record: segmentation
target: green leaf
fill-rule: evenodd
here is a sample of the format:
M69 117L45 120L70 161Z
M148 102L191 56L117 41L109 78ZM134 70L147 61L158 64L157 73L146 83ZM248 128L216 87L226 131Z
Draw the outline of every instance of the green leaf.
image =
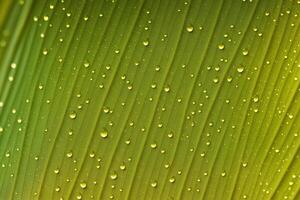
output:
M300 55L300 0L210 0L73 0L0 0L0 198L1 199L155 199L201 199L205 200L242 199L260 200L275 199L300 199L300 193L300 114Z

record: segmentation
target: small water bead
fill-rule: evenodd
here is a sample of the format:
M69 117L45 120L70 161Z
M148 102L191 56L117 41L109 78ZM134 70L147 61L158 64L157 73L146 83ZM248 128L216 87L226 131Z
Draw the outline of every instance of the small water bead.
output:
M186 31L190 33L193 32L194 29L192 25L188 25L186 28Z
M164 89L165 92L169 92L170 91L170 87L169 86L165 86Z
M253 98L253 102L257 103L259 100L260 99L256 96L254 97Z
M89 155L90 158L94 158L95 157L95 153L93 152L92 151Z
M116 180L118 177L117 173L116 172L112 172L114 173L110 175L110 177L112 180Z
M289 119L293 119L294 117L294 115L289 113L290 114L287 114Z
M68 133L69 136L72 136L73 134L73 130L69 130Z
M73 111L69 114L69 118L72 119L76 119L77 115L78 114L74 111Z
M144 42L143 40L143 44L145 47L149 46L149 42L150 41L146 40Z
M103 110L103 112L107 114L108 112L109 114L110 110L108 107L104 107Z
M68 152L67 155L68 158L70 158L74 155L73 154L72 152Z
M8 157L6 158L10 157L10 152L6 152L5 155L5 157Z
M172 183L174 183L176 179L175 178L173 175L170 179L169 177L169 182Z
M245 56L247 56L249 53L247 49L243 49L242 54Z
M14 69L18 66L17 65L16 63L11 63L11 65L10 65L12 69Z
M61 189L58 185L55 189L56 192L59 192Z
M60 170L59 172L59 169L55 169L54 172L55 174L59 174Z
M244 71L244 66L240 65L237 67L237 72L239 73L243 73Z
M48 50L46 49L44 49L42 53L44 54L42 55L46 55L44 56L48 55Z
M226 176L226 172L225 171L221 173L221 176L224 177Z
M173 133L171 132L172 133L168 133L168 138L173 138Z
M225 49L225 45L223 44L219 44L218 47L219 50L221 50Z
M124 163L122 163L119 168L123 171L127 168L126 167Z
M153 149L156 149L157 148L157 144L155 143L153 143L149 146Z
M81 182L80 185L81 188L83 189L87 188L87 184L85 182Z
M156 188L157 186L158 185L156 181L154 181L151 183L151 187Z
M131 142L131 140L127 140L126 139L125 144L129 145Z
M43 15L43 20L46 21L50 20L49 19L49 17L45 15L44 17Z
M107 138L108 136L108 131L106 130L102 130L100 133L101 138Z
M91 65L87 62L85 62L84 65L85 68L87 68Z
M218 78L214 78L213 81L214 83L218 83L219 81L219 79Z

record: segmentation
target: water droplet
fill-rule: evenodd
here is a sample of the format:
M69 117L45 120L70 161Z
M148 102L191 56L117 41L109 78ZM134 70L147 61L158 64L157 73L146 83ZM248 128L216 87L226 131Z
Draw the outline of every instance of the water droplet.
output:
M154 181L151 183L151 187L156 188L157 186L158 185L156 181Z
M221 50L225 49L225 45L223 44L219 44L218 47L219 50Z
M289 119L293 119L294 117L294 115L290 113L289 112L288 117Z
M70 158L74 155L72 154L74 153L70 152L68 154L67 152L67 157Z
M108 131L107 130L103 130L100 132L100 136L103 138L107 138L108 136Z
M87 62L85 62L84 65L85 68L87 68L91 65Z
M186 27L186 31L190 33L193 32L194 29L192 25L190 25Z
M85 182L81 182L80 185L81 188L84 189L88 186L87 185Z
M253 98L253 102L257 103L259 100L260 99L256 96L254 97Z
M247 49L243 49L242 54L245 56L249 55L247 54L249 53Z
M58 185L55 189L56 192L59 192L61 189Z
M46 21L50 20L49 19L49 17L45 15L44 17L43 15L43 20Z
M125 164L123 162L120 166L121 171L122 170L125 170L126 168Z
M156 149L157 148L157 144L155 143L153 143L149 146L153 149Z
M244 66L240 65L237 69L237 72L242 73L243 73L244 69Z
M170 91L170 87L169 86L165 86L164 89L165 92L169 92Z
M48 50L46 49L44 49L42 53L44 54L42 55L46 55L44 56L48 55Z
M170 183L174 183L175 181L175 177L172 176L169 180Z
M110 175L110 177L112 180L116 180L118 177L117 173L115 171L114 173Z
M76 119L77 115L78 114L74 111L73 111L69 114L69 118L72 119Z
M214 78L213 81L214 83L218 83L219 81L219 79L218 78Z
M173 138L173 133L171 132L169 133L168 134L168 138Z
M143 44L145 47L149 46L149 42L150 41L146 40L144 42L143 40Z
M11 68L14 69L15 69L17 65L15 64L17 63L11 63Z

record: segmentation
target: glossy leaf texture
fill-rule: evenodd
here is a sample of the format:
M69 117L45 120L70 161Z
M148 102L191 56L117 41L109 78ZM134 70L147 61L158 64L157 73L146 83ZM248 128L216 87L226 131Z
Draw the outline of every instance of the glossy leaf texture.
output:
M35 199L120 199L141 200L145 199L162 200L174 199L221 200L267 200L300 199L300 113L300 85L300 0L294 0L0 0L0 195L0 199L30 200Z

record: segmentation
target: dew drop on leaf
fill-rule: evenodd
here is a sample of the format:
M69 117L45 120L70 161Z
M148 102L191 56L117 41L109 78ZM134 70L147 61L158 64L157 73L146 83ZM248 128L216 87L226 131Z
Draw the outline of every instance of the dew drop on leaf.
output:
M151 187L156 188L157 186L158 185L156 181L154 181L151 183Z
M112 180L116 180L118 177L117 173L116 172L112 172L114 173L110 175L110 177Z
M80 185L81 188L84 189L88 186L87 185L85 182L81 182Z
M223 44L219 44L218 47L219 50L221 50L225 49L225 45Z
M194 29L192 25L190 25L186 27L187 32L191 33L191 31L192 33Z
M100 132L100 136L103 138L107 138L108 136L108 131L107 130L103 130Z
M77 115L78 114L74 111L70 113L69 116L70 119L76 119Z
M175 177L171 176L173 177L169 178L169 182L172 183L176 182L175 181Z
M243 73L244 69L244 66L241 65L237 67L237 72L239 73Z
M150 41L146 40L144 42L143 40L143 44L145 47L149 46L149 42Z
M242 54L245 56L247 56L249 53L247 49L243 49Z

